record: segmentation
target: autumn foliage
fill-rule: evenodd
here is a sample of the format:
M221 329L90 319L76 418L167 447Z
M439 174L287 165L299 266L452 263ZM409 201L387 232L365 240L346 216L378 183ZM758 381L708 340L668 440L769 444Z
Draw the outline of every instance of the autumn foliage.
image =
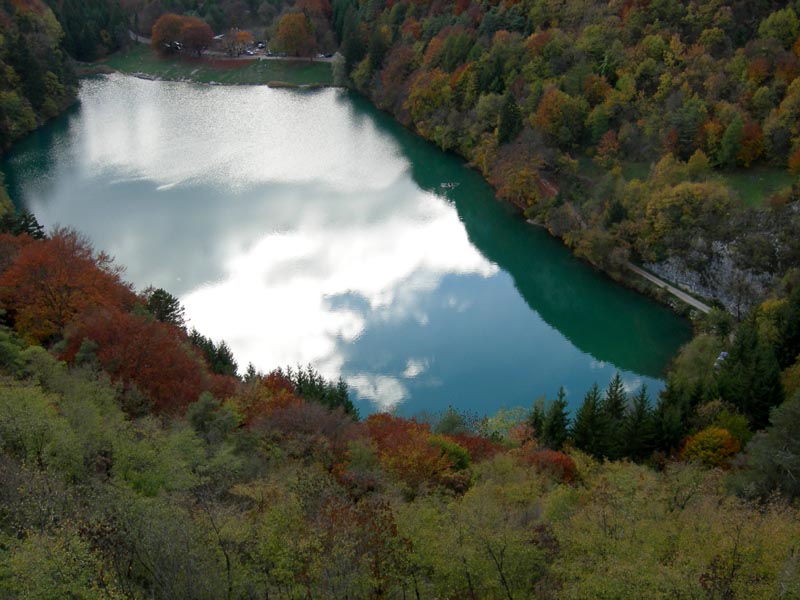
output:
M234 399L234 403L237 410L242 417L244 424L249 426L255 424L261 420L270 418L275 412L293 405L300 401L294 386L288 377L281 372L273 371L268 374L260 377L246 385Z
M573 459L568 455L562 452L544 448L534 448L520 454L521 461L531 466L538 472L543 474L557 481L567 483L571 483L575 481L577 474L577 468Z
M376 446L381 465L405 485L408 493L414 496L424 486L435 485L458 486L462 483L452 470L457 466L445 443L446 436L433 436L428 425L412 419L405 419L387 414L382 413L371 415L364 423L369 436ZM452 440L451 443L459 448L466 454L466 451Z
M157 412L182 413L188 405L197 400L201 392L218 388L222 390L230 389L224 378L212 377L197 351L189 345L182 333L176 327L145 316L113 310L96 310L84 315L70 326L67 333L67 345L63 357L69 362L73 362L84 343L90 344L99 364L113 379L127 386L134 385L148 396Z
M87 310L105 309L122 312L133 307L137 299L130 286L122 282L120 276L122 269L114 264L112 258L104 253L95 251L87 239L74 231L62 229L55 232L49 239L33 242L22 239L15 245L6 240L6 249L16 249L16 255L9 267L0 274L0 300L12 318L15 328L23 335L38 342L49 340L60 334L70 321Z
M730 461L740 450L740 444L726 429L712 426L697 433L687 439L681 452L681 457L687 461L696 461L710 467L727 467Z
M185 49L200 56L210 45L213 40L213 33L209 25L204 21L196 17L179 15L168 12L160 17L153 26L151 34L151 45L153 49L162 54L171 54L180 48L179 44L184 45Z
M281 18L278 27L275 40L279 49L291 56L310 56L314 51L315 39L312 32L307 18L304 13L290 13Z

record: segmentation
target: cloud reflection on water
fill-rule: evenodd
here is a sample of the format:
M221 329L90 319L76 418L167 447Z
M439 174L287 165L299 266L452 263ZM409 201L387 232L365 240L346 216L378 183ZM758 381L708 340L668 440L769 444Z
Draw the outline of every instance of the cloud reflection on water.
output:
M445 274L477 274L487 278L498 271L470 242L454 208L443 199L420 189L411 179L409 164L392 138L377 131L372 120L358 118L347 105L342 119L336 92L301 94L265 89L227 88L222 96L217 88L160 84L111 76L108 81L85 85L81 95L83 125L78 139L80 162L85 171L113 176L117 182L149 180L169 203L174 192L206 184L223 187L228 195L239 195L273 182L300 184L307 197L271 187L278 195L259 198L259 210L247 212L262 223L263 231L244 238L239 227L221 227L207 233L213 238L214 281L197 282L180 296L193 326L214 339L226 339L241 365L251 362L263 370L280 365L313 364L329 377L337 377L344 371L343 345L356 340L371 323L412 321L424 327L430 319L420 308L420 297L434 291ZM392 408L409 396L401 379L383 373L361 372L348 375L348 383L362 396L384 409ZM198 211L224 212L224 196L216 207L201 202ZM346 296L362 301L345 305L330 300ZM407 379L423 371L419 364L405 370ZM116 254L128 263L129 248ZM237 110L226 110L222 103L236 105ZM298 123L299 114L314 121Z

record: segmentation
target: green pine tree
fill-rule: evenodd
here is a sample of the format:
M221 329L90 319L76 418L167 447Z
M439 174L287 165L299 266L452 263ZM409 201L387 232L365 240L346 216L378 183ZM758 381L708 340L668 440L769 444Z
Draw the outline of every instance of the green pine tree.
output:
M766 426L769 420L769 412L772 407L780 405L784 399L783 389L780 377L780 368L774 350L770 344L760 338L757 323L753 317L741 323L728 355L722 366L718 379L718 388L722 399L736 406L749 420L754 429L760 429Z
M639 391L632 397L630 405L622 424L621 435L623 446L623 455L637 461L644 459L653 451L655 443L655 426L653 410L644 384Z
M624 443L622 429L627 403L627 398L621 376L618 371L610 382L601 406L606 425L604 446L610 459L615 460L621 458L624 452Z
M567 409L567 402L565 398L566 394L562 385L559 390L557 397L547 408L542 428L542 434L540 440L542 444L554 450L560 450L568 438L569 420Z
M540 397L535 400L527 419L527 422L533 431L533 435L541 442L544 429L544 425L546 414L545 401L545 397Z
M503 144L512 141L520 131L522 127L522 118L520 110L513 95L508 91L503 99L498 120L497 135L498 143Z
M576 447L598 458L603 458L606 454L605 446L606 434L605 420L602 411L601 394L596 382L585 396L582 404L576 414L572 432L572 438Z

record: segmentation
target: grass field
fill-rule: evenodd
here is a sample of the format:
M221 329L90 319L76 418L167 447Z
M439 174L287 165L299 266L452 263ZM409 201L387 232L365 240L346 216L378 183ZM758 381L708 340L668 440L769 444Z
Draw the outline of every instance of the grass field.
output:
M746 206L761 206L773 195L791 185L794 178L786 169L764 166L758 166L731 172L715 171L716 177L737 193ZM623 176L628 180L637 179L646 180L649 174L651 164L647 162L624 162L622 166ZM580 157L579 162L579 173L597 182L605 174L604 170L587 157Z
M773 167L758 166L745 170L727 173L721 173L720 176L730 187L736 191L744 203L749 206L759 206L777 192L791 185L794 178L786 169L780 169Z
M253 85L267 84L269 82L282 82L294 85L332 85L333 81L330 63L289 60L245 60L194 58L181 57L169 58L161 58L146 45L136 44L127 51L119 53L107 59L103 64L115 70L125 73L142 74L166 80L184 80L206 83Z

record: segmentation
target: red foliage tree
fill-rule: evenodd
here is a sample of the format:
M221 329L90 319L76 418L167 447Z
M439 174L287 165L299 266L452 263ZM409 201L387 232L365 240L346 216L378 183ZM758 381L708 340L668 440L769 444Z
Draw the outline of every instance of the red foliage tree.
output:
M329 0L297 0L295 7L310 17L322 17L329 18L332 13L332 8Z
M503 446L485 437L468 434L458 434L456 435L450 435L446 436L467 450L473 463L478 462L491 457L504 450Z
M211 389L211 378L204 363L195 349L190 346L183 333L175 326L138 315L111 309L86 313L71 325L66 336L68 342L62 358L72 362L85 340L93 343L93 351L101 368L111 376L112 380L134 385L151 399L155 411L163 413L182 413L188 405L196 401L201 392Z
M521 453L521 459L527 464L533 467L536 471L544 474L558 481L566 483L570 483L574 481L577 475L577 468L573 459L565 453L544 448L539 449L529 449Z
M14 261L0 276L0 299L14 321L15 328L27 338L40 342L60 334L68 323L82 312L102 308L119 311L131 309L138 300L130 286L122 282L120 276L122 269L114 265L112 258L104 253L97 253L87 239L74 231L62 229L55 232L51 238L34 242L21 241Z
M7 234L0 234L0 275L13 264L22 248L28 244L35 242L28 234L17 235Z
M213 42L213 33L209 25L204 21L196 17L184 16L182 20L180 32L180 38L186 50L195 54L199 57Z
M758 123L751 121L744 125L739 151L737 157L738 162L748 168L752 163L760 158L763 153L764 147L764 135Z

